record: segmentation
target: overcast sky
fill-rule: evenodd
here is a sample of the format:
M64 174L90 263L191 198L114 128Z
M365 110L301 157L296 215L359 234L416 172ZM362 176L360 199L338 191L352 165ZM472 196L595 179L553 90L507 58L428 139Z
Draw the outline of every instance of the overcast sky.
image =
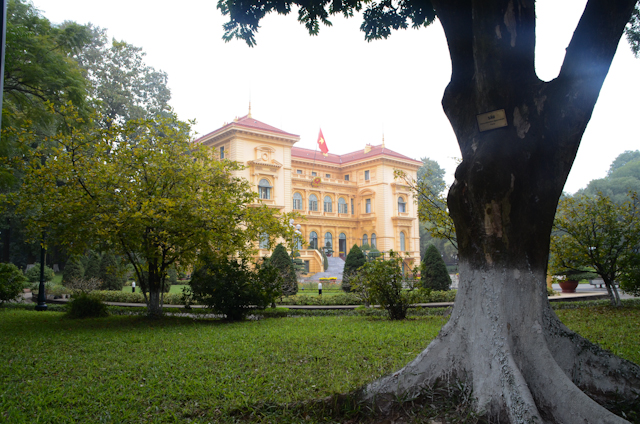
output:
M297 146L314 149L320 126L331 153L343 154L363 148L366 143L379 144L384 136L386 147L413 158L430 157L447 170L447 182L452 182L455 163L460 154L452 129L442 110L440 102L451 72L450 61L442 28L438 22L427 28L394 32L389 39L367 43L359 29L359 17L347 20L335 16L332 28L323 27L318 37L310 37L303 26L297 23L295 12L288 16L270 16L264 20L257 37L258 47L250 48L240 41L224 43L222 25L226 20L215 7L217 0L112 0L108 2L89 2L85 0L34 0L34 4L54 23L71 20L107 28L109 36L144 48L148 65L167 72L172 96L171 104L181 119L196 119L195 131L203 135L246 113L251 100L253 118L302 137ZM623 151L640 148L637 135L640 59L635 59L623 38L584 137L565 190L572 193L583 187L592 179L604 177L612 160ZM586 0L539 0L536 6L538 18L536 64L539 77L547 81L557 76L565 51L585 4Z

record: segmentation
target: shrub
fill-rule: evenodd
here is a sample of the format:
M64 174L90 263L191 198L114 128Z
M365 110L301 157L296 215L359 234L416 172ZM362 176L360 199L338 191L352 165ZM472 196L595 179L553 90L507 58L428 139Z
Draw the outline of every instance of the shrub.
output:
M20 269L13 264L9 263L0 263L0 306L5 302L13 301L21 294L27 280Z
M34 283L40 283L40 263L35 263L35 265L26 272L25 275L29 282ZM44 271L44 282L51 281L54 279L55 275L54 271L50 267L45 266Z
M100 272L102 255L98 252L93 251L89 251L86 256L86 264L84 273L84 277L89 278L93 278L100 279L101 277Z
M75 255L70 257L65 266L63 274L63 283L66 287L72 281L80 280L84 278L84 267L82 264L81 258Z
M366 263L365 257L361 249L355 244L354 245L349 252L346 258L343 272L342 289L347 293L351 291L350 279L354 276L356 272L360 267Z
M261 265L257 264L252 270L244 260L230 259L226 257L216 257L208 254L203 257L199 266L192 275L190 287L185 294L186 304L190 298L205 305L215 313L224 314L229 321L242 320L253 308L263 309L274 302L280 291L280 279L279 270L268 264Z
M176 285L178 281L178 273L174 266L168 269L167 274L167 278L170 285Z
M278 304L285 305L322 305L326 306L337 305L358 305L362 303L362 301L355 293L345 293L332 296L310 296L302 294L282 298L277 301Z
M425 253L422 264L421 279L423 288L429 288L433 290L449 290L452 283L442 256L436 247L432 244L430 244Z
M100 288L104 290L122 290L126 280L125 270L119 258L112 252L108 251L103 254L100 261L99 274L99 280L101 280Z
M367 303L378 304L386 310L390 319L395 320L405 319L409 305L409 293L403 289L404 276L402 270L402 258L396 253L392 249L389 253L391 258L387 260L381 259L377 259L367 263L361 267L355 278L352 279L352 288L355 292L360 294Z
M81 277L77 278L73 278L66 282L65 286L72 290L86 293L91 292L98 289L101 284L100 280L93 278L88 278Z
M288 296L296 294L298 290L297 277L293 263L285 248L282 244L278 244L275 249L268 262L272 266L279 270L282 281L282 285L281 290L283 295Z
M107 305L97 298L91 295L84 293L82 293L72 300L68 305L67 317L75 319L97 317L103 317L108 316Z

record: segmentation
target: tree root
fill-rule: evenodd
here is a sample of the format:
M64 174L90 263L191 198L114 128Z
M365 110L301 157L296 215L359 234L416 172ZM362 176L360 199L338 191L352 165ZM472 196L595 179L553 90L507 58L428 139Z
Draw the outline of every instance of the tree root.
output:
M519 293L503 293L486 283L483 288L482 300L475 297L468 286L459 293L454 313L437 338L414 360L399 371L374 382L363 389L362 398L383 411L399 399L408 400L418 397L425 389L440 381L452 384L457 378L474 391L476 413L484 413L490 422L507 423L626 423L627 421L603 407L614 402L637 402L640 388L640 367L607 352L566 328L551 309L546 298L541 295L528 297ZM488 276L496 281L501 276Z

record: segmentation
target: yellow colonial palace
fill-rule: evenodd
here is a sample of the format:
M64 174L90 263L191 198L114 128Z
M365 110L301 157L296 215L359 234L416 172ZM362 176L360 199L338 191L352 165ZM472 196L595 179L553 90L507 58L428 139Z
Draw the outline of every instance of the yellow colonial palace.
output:
M394 176L394 169L401 170L414 179L422 163L386 148L384 144L374 146L366 145L363 149L343 155L329 154L325 156L319 151L293 147L301 138L254 119L250 113L194 141L215 149L220 158L236 161L245 165L245 169L237 172L238 176L244 177L254 185L260 196L260 201L284 212L296 211L303 217L298 223L305 242L300 252L310 274L323 271L321 255L314 248L328 246L334 250L333 256L345 257L353 244L367 244L382 251L407 252L406 264L412 267L420 261L417 207L409 187ZM261 250L261 255L269 253Z

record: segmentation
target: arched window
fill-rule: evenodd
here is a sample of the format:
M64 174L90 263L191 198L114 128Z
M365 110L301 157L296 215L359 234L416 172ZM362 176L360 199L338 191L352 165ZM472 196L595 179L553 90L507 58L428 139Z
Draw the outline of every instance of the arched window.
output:
M296 210L302 210L302 196L301 194L296 192L293 196L293 209Z
M318 247L318 237L316 232L314 231L313 230L310 234L310 247L313 249L317 249Z
M324 201L324 212L332 212L332 200L330 196L325 196Z
M377 238L375 233L372 233L371 236L371 247L375 249L376 247L377 249Z
M325 240L324 247L327 247L332 248L333 244L332 243L332 235L330 232L326 232L328 233L325 233Z
M346 201L344 198L340 197L338 201L338 213L342 213L347 214L348 212L348 206Z
M364 234L362 240L362 245L364 245L368 244L368 238L367 234Z
M406 204L403 198L404 197L398 197L398 212L401 213L405 213L406 211Z
M267 179L261 179L258 185L259 195L260 199L271 199L271 191L272 187Z
M400 232L400 251L402 252L406 251L405 236L404 232Z
M318 201L317 197L313 194L309 196L309 211L317 211L318 209Z

